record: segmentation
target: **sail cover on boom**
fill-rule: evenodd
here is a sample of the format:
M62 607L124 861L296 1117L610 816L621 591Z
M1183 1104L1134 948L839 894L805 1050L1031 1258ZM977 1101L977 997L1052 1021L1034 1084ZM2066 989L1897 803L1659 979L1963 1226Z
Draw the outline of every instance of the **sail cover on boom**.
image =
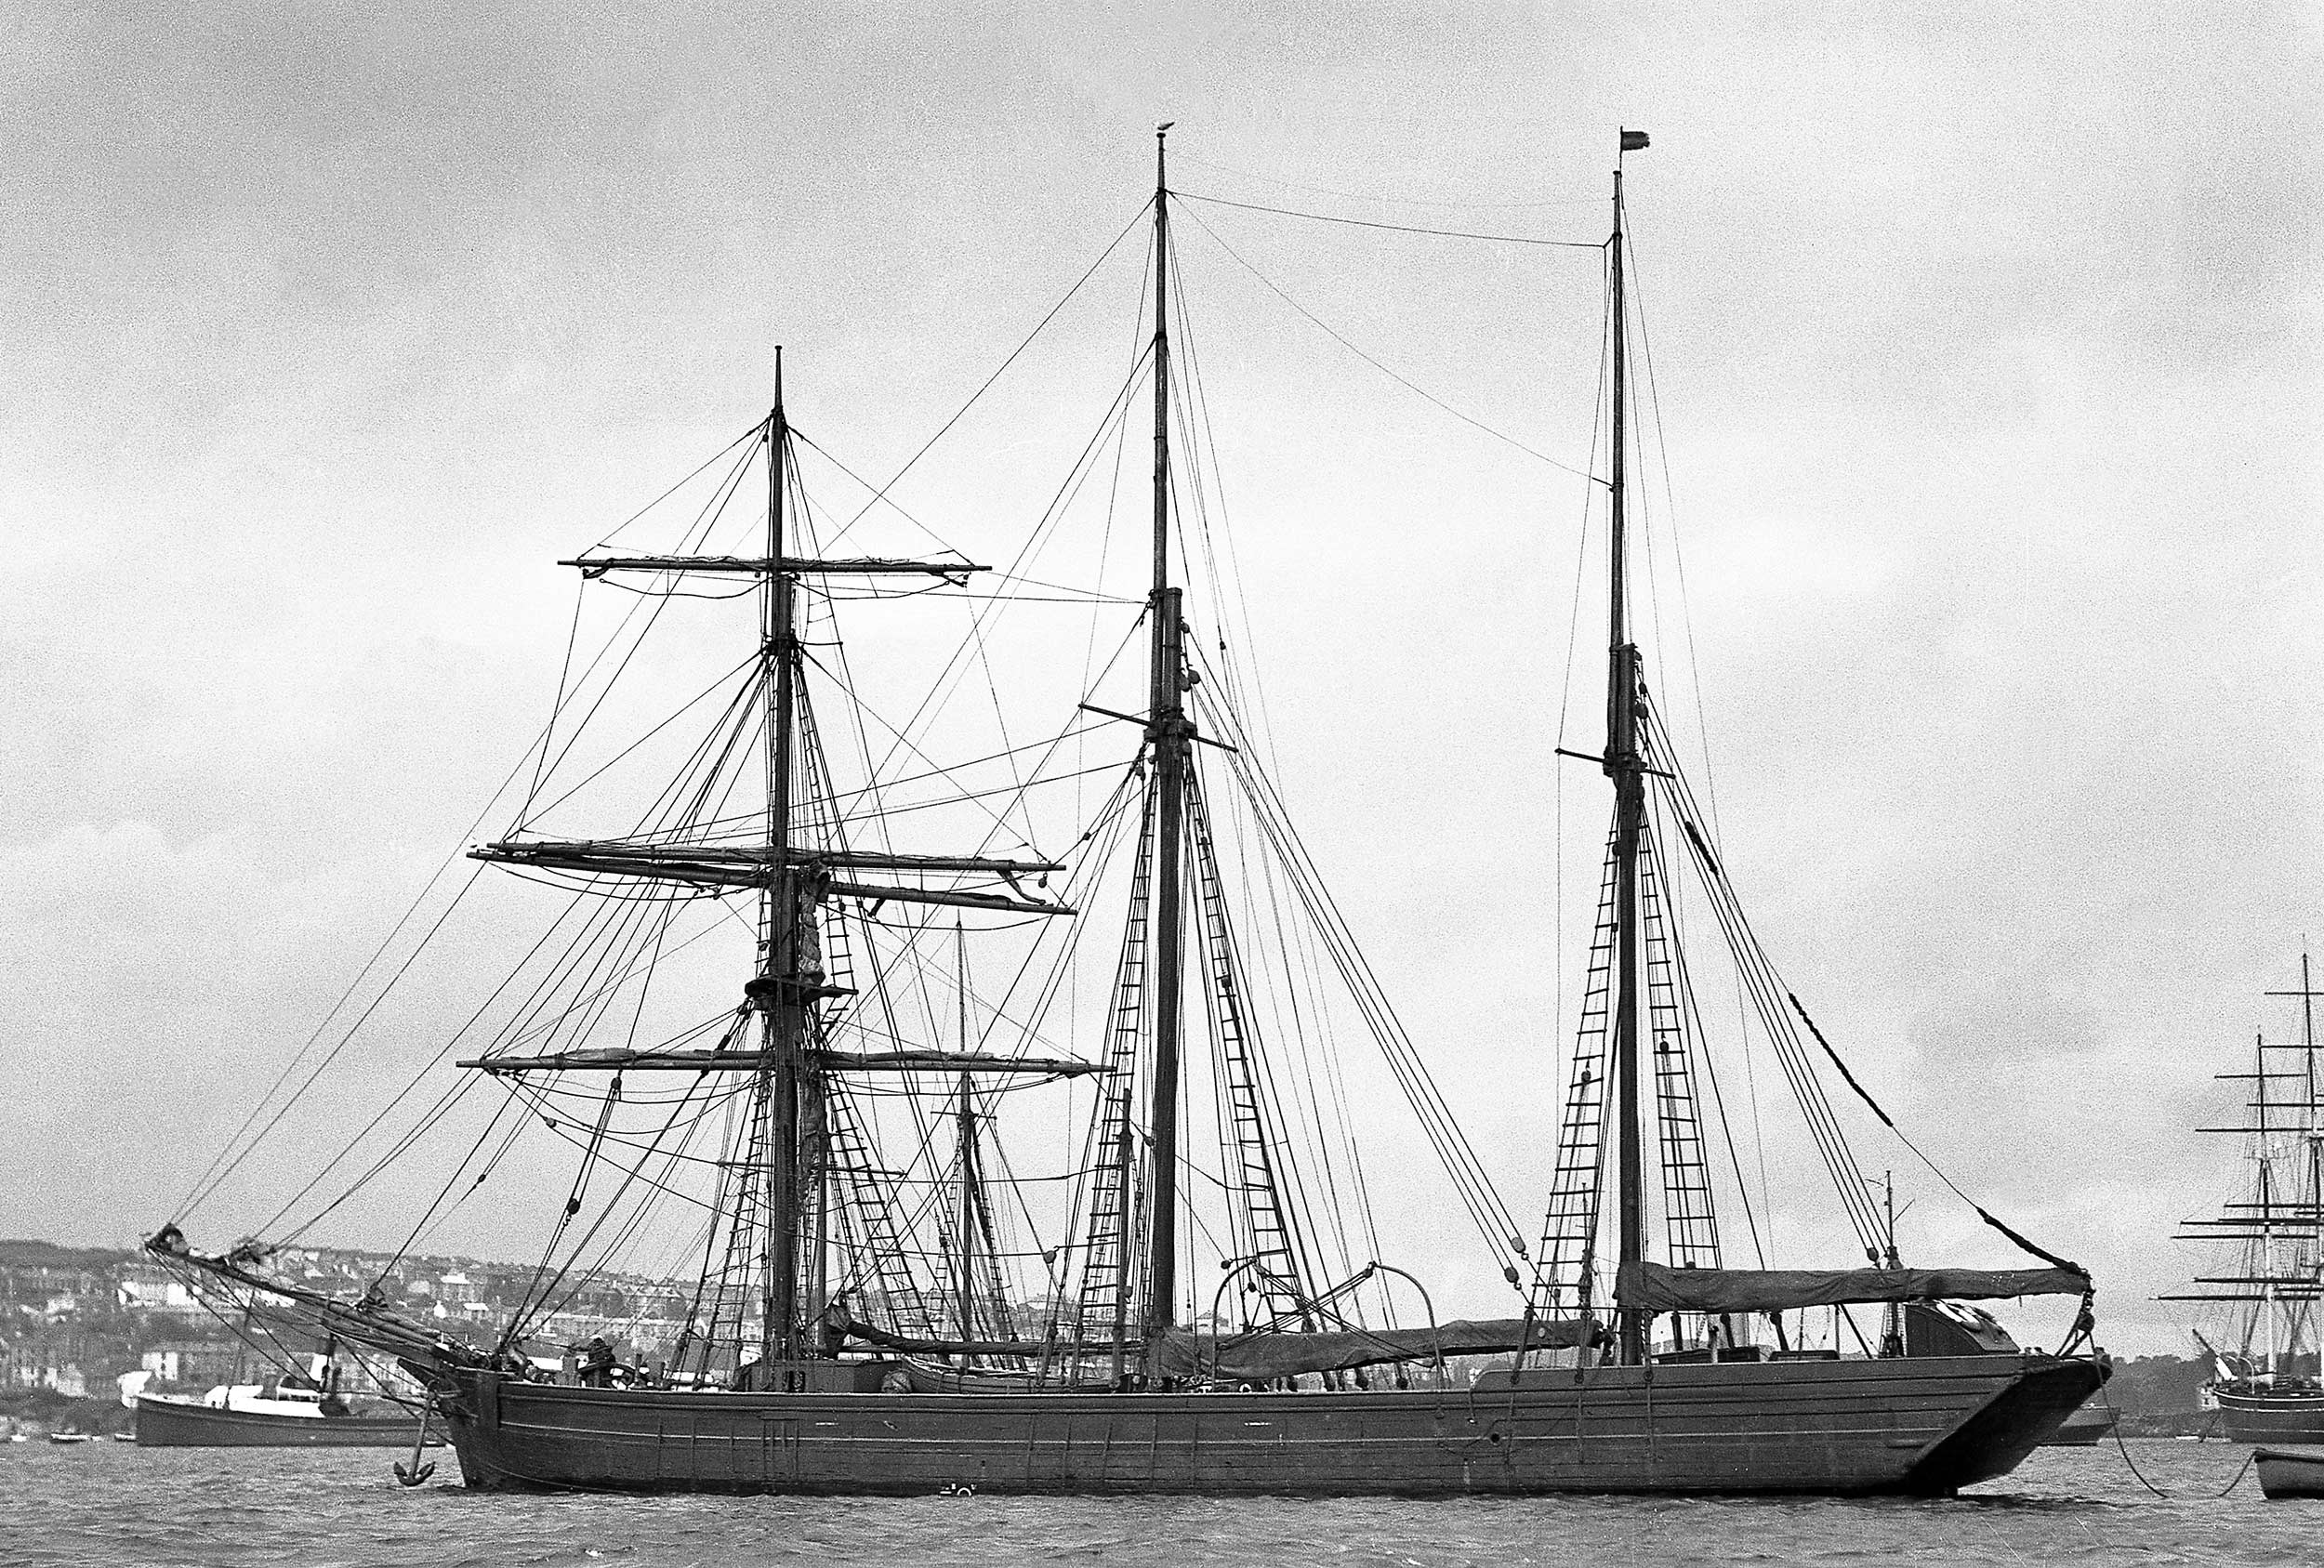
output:
M1604 1331L1586 1319L1533 1320L1518 1317L1486 1320L1458 1320L1433 1327L1296 1332L1270 1330L1221 1336L1170 1329L1148 1346L1150 1375L1169 1378L1258 1381L1400 1362L1424 1362L1446 1356L1573 1349L1597 1342ZM834 1308L824 1321L846 1337L901 1353L1027 1356L1046 1349L1034 1340L999 1343L941 1339L899 1334L852 1317L842 1308ZM1074 1345L1046 1348L1080 1355L1101 1347Z
M1990 1299L2039 1295L2082 1295L2092 1288L2089 1276L2059 1269L2000 1271L1961 1269L1866 1269L1841 1271L1787 1271L1674 1268L1644 1261L1621 1265L1616 1292L1620 1306L1651 1311L1767 1312L1809 1307L1935 1299Z
M1149 1366L1158 1377L1256 1381L1397 1362L1428 1361L1439 1356L1575 1348L1591 1342L1595 1325L1579 1319L1535 1320L1517 1318L1459 1320L1432 1327L1353 1331L1269 1332L1221 1337L1171 1329L1149 1345Z

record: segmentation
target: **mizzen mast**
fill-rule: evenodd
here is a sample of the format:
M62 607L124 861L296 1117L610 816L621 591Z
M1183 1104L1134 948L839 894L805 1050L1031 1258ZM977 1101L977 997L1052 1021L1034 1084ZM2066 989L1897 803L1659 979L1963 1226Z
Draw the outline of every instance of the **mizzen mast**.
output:
M1645 808L1643 766L1638 745L1639 652L1629 632L1626 497L1627 414L1626 318L1620 154L1647 146L1645 132L1620 130L1614 186L1614 227L1610 240L1611 316L1610 613L1606 749L1603 765L1616 790L1616 880L1615 1073L1618 1099L1618 1264L1625 1268L1645 1261L1644 1179L1638 1043L1640 995L1642 991L1639 863ZM1621 1363L1633 1365L1646 1361L1648 1313L1626 1307L1618 1312L1618 1351Z

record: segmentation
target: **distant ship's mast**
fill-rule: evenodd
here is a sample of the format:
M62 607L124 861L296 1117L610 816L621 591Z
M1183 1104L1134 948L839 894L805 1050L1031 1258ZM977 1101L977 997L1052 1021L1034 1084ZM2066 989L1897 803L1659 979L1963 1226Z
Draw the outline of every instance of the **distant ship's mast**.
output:
M958 1190L956 1256L956 1309L960 1340L974 1340L975 1249L979 1196L976 1160L976 1117L971 1074L964 1068L957 1074L956 1124ZM958 1017L958 1051L964 1058L972 1052L969 977L964 923L956 918L955 942L956 983ZM960 1364L967 1365L969 1358L963 1353Z
M2306 1169L2305 1217L2310 1223L2310 1271L2313 1288L2324 1285L2324 1128L2319 1127L2313 1002L2316 995L2310 974L2309 956L2303 947L2301 989L2304 1087L2306 1100L2304 1136ZM2320 1364L2324 1362L2324 1323L2316 1325Z
M2300 1320L2316 1312L2324 1301L2324 1126L2320 1126L2314 1006L2317 992L2312 982L2309 955L2303 946L2300 986L2296 992L2269 991L2271 996L2298 996L2302 1009L2302 1068L2299 1076L2304 1096L2301 1113L2299 1169L2292 1182L2291 1228L2308 1236L2307 1278L2288 1282L2299 1286L2299 1298L2307 1311L2293 1316L2284 1351L2296 1353ZM2269 1287L2269 1371L2278 1370L2274 1327L2276 1284ZM2272 1241L2263 1248L2263 1270L2273 1277L2274 1253ZM2262 1099L2265 1093L2265 1060L2258 1068ZM2318 1350L2324 1351L2324 1324L2317 1330Z
M2245 1104L2256 1119L2196 1130L2246 1138L2254 1173L2249 1200L2229 1204L2218 1218L2191 1219L2174 1239L2243 1245L2241 1271L2194 1277L2198 1290L2158 1297L2163 1301L2227 1304L2251 1308L2242 1328L2243 1364L2268 1376L2278 1374L2299 1351L2304 1324L2313 1324L2324 1289L2324 1124L2320 1124L2313 985L2307 954L2303 953L2300 988L2265 992L2271 997L2298 997L2302 1005L2302 1034L2296 1044L2268 1042L2264 1032L2254 1034L2252 1071L2215 1074L2222 1081L2252 1084L2253 1095ZM2300 1143L2287 1174L2278 1173L2278 1139L2288 1134ZM2297 1070L2272 1071L2269 1063L2289 1050L2301 1053ZM2278 1257L2287 1243L2301 1249L2279 1270ZM2294 1087L2279 1093L2273 1086L2281 1081ZM2231 1365L2236 1377L2249 1374Z
M2302 1134L2305 1185L2302 1211L2310 1234L2309 1293L2312 1302L2324 1300L2324 1126L2319 1125L2318 1084L2317 1071L2314 1002L2317 995L2311 976L2309 955L2304 945L2301 960L2302 1048L2305 1100ZM2324 1355L2324 1322L2316 1325L2318 1352ZM2311 1304L2311 1312L2324 1309Z

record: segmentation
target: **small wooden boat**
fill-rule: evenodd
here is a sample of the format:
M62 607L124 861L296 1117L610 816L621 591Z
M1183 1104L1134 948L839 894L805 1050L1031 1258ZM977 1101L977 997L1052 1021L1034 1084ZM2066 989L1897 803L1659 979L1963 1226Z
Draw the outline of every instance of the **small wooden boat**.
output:
M339 1446L407 1447L414 1443L417 1423L410 1414L326 1414L317 1408L284 1410L282 1401L215 1403L149 1395L141 1397L136 1408L136 1440L141 1446L259 1446L281 1447ZM431 1423L426 1440L433 1445L443 1442L440 1430Z
M2262 1448L2255 1450L2254 1462L2263 1495L2272 1500L2297 1498L2324 1498L2324 1451Z
M99 1441L100 1434L79 1431L51 1431L47 1440L51 1444L83 1444Z

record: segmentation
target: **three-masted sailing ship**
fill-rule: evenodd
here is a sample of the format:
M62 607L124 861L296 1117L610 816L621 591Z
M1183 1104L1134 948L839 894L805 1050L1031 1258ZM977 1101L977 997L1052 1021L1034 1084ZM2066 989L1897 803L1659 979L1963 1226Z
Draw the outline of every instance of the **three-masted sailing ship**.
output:
M269 1241L198 1253L175 1221L148 1245L177 1268L391 1355L428 1386L471 1487L804 1493L1309 1493L1783 1492L1943 1494L2009 1471L2100 1385L2086 1272L2008 1233L2044 1265L2014 1270L1908 1268L1823 1088L1801 1026L1830 1055L1749 930L1654 703L1632 623L1623 201L1617 171L1607 268L1612 423L1601 493L1611 536L1604 771L1614 795L1587 980L1538 1241L1511 1218L1351 937L1265 771L1221 626L1201 626L1177 566L1207 556L1186 538L1203 487L1172 456L1199 428L1174 367L1173 195L1157 138L1148 333L1129 384L1151 383L1153 482L1141 713L1078 701L1075 721L1137 743L1114 791L1060 854L1033 851L1028 818L995 813L984 844L906 853L852 808L878 792L841 789L810 679L852 680L834 644L838 601L961 591L986 569L953 553L928 559L834 553L799 487L799 441L781 395L751 440L767 479L756 549L584 554L569 564L655 604L745 593L758 605L757 643L723 716L640 826L614 837L557 837L523 826L471 851L478 859L568 887L630 923L539 989L546 1001L462 1065L582 1148L584 1161L529 1298L495 1338L412 1313L382 1289L350 1301L271 1272ZM1336 985L1386 1055L1512 1298L1505 1316L1442 1322L1376 1231L1323 1214L1365 1179L1340 1145L1327 1072L1269 1055L1312 1015L1260 999L1268 967ZM1782 1060L1853 1233L1835 1268L1731 1267L1721 1234L1711 1073L1677 909L1685 885L1723 935L1758 1027ZM524 1342L605 1234L647 1230L634 1203L699 1174L698 1283L667 1353L546 1377ZM628 988L673 940L654 915L706 902L746 916L756 947L740 999L699 1027L645 1045ZM1011 1245L1003 1097L1088 1094L1063 1236ZM1076 1021L1060 965L1026 964L1004 998L971 997L969 919L1036 942L1056 929L1109 931L1102 1008ZM2023 1349L1967 1299L2079 1296L2076 1328L2057 1353ZM1270 882L1309 924L1299 939L1238 922L1235 875ZM905 966L945 968L957 1009L893 1005ZM918 1164L881 1148L870 1124L905 1104ZM1128 863L1123 917L1100 909L1102 850ZM923 777L954 776L903 725L890 727ZM1047 1289L1036 1301L1008 1287L1003 1262L1032 1260ZM1842 1353L1859 1303L1882 1324ZM496 1123L476 1141L480 1186L498 1146ZM687 1140L715 1121L726 1141L699 1157ZM1810 1343L1808 1314L1830 1310L1831 1344ZM1248 825L1230 855L1222 824L1232 805Z
M2216 1074L2221 1081L2245 1087L2247 1119L2199 1130L2240 1139L2249 1171L2240 1193L2214 1216L2188 1219L2176 1238L2225 1249L2227 1271L2196 1277L2191 1290L2161 1298L2170 1301L2204 1304L2226 1318L2225 1344L2215 1346L2197 1333L2215 1367L2207 1393L2217 1404L2221 1432L2232 1442L2324 1443L2324 1380L2320 1380L2318 1304L2324 1301L2324 1099L2320 1099L2314 1017L2315 991L2305 953L2302 954L2299 989L2268 995L2300 1001L2300 1030L2296 1039L2270 1041L2264 1030L2254 1036L2251 1071Z

